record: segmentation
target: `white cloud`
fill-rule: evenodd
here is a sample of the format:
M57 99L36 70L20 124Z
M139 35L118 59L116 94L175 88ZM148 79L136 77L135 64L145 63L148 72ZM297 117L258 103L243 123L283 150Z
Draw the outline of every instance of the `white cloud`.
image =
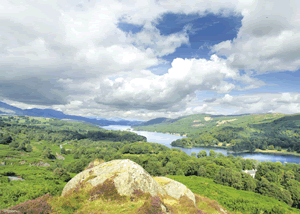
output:
M100 88L94 92L97 94L96 102L103 105L113 106L122 109L141 109L156 110L167 109L173 111L178 111L194 100L196 91L211 91L219 93L228 93L234 89L235 85L223 80L228 79L238 80L242 79L237 70L230 69L227 65L225 60L213 55L210 60L200 59L184 59L178 58L172 61L172 66L168 71L168 73L159 76L145 70L140 72L141 76L118 78L114 80L107 79L99 82Z
M259 73L285 71L297 71L300 67L300 26L299 22L300 16L298 11L300 7L300 2L296 0L289 1L288 5L286 2L278 0L255 0L246 7L239 8L243 17L242 22L242 26L239 30L237 37L232 41L224 41L216 45L212 49L212 51L218 54L224 55L228 57L228 62L236 68L249 70L253 69Z
M218 112L214 109L216 102L224 107L239 108L239 112L271 111L282 110L293 113L298 107L299 95L285 94L280 97L273 95L274 101L264 97L243 97L243 102L237 97L229 95L232 90L245 91L266 85L263 81L252 77L256 73L290 70L295 71L300 67L300 42L299 1L293 0L288 3L277 0L243 0L225 1L211 0L207 1L189 0L148 0L140 1L126 0L98 1L94 0L86 1L56 0L46 1L13 1L3 0L0 7L0 98L21 107L50 107L63 111L68 114L129 117L148 119L158 116L180 116L191 113ZM236 39L219 43L212 48L213 54L210 59L189 59L177 58L173 60L171 68L164 75L156 75L147 70L152 66L158 66L166 62L161 57L174 53L178 47L189 44L189 34L194 30L188 25L178 32L163 36L156 26L166 13L185 14L197 14L201 16L212 13L222 16L234 15L243 16L242 25ZM196 91L209 91L227 95L221 100L211 100L195 108ZM141 26L141 31L135 34L123 32L118 26L120 21ZM247 74L241 75L238 69L245 69ZM223 54L227 59L219 58Z
M255 113L265 113L269 112L284 113L290 114L299 113L300 109L300 93L258 93L256 94L252 94L232 96L228 94L221 98L218 98L211 102L207 102L209 106L214 107L220 107L223 109L231 109L235 110L234 114Z

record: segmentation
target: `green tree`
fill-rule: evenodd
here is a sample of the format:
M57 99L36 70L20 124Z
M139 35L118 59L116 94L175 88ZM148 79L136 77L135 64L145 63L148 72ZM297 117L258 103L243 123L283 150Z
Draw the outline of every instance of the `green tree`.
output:
M26 151L26 147L24 142L22 143L21 143L17 149L19 151Z
M64 147L62 147L60 151L61 154L66 154L66 151Z
M217 152L213 151L215 150L210 150L209 152L209 156L214 157L218 156L217 155Z
M196 157L196 153L194 152L192 152L191 155L192 157Z
M290 192L292 200L293 200L293 202L292 206L297 208L300 209L300 183L298 181L294 180L290 180L286 185L286 189Z
M7 145L11 143L13 139L12 138L11 136L8 137L0 139L0 144L2 144Z
M73 158L76 159L80 159L80 156L78 152L74 153L74 154Z
M226 168L222 167L219 172L216 176L214 180L217 183L227 186L233 187L237 189L243 189L243 185L241 175L241 173L235 171L230 168Z
M254 178L248 174L244 173L240 174L242 175L242 182L243 186L242 188L243 190L255 192L256 186L256 182Z
M214 163L210 163L212 164L207 164L205 168L206 172L206 177L211 178L213 179L216 175L217 171L218 172L220 168L221 167L217 165Z
M165 168L167 172L167 174L171 175L175 175L176 173L176 167L174 163L170 162L168 162L165 167Z
M53 172L56 178L65 181L63 182L68 182L71 178L71 177L64 168L56 168Z
M15 149L19 147L19 143L15 141L13 141L13 142L9 144L9 148L10 147L13 149Z
M289 205L292 205L293 203L291 196L291 194L286 190L277 185L277 184L269 182L268 180L263 177L262 177L260 181L258 181L256 189L256 192L261 194L264 195L275 198L280 201L283 201Z
M50 148L46 148L48 149L44 150L43 155L42 153L43 158L54 159L55 159L55 156L53 154L51 149Z
M200 151L197 155L198 158L205 157L207 156L207 152L205 150L201 150L203 151Z
M176 172L176 175L184 175L184 173L182 169L178 169Z
M26 150L28 152L32 152L33 150L31 145L27 145Z
M156 161L148 161L148 162L145 167L145 170L150 174L153 176L159 176L163 174L163 172L162 167L160 162Z
M206 177L206 169L202 166L200 166L197 172L197 175L201 177Z

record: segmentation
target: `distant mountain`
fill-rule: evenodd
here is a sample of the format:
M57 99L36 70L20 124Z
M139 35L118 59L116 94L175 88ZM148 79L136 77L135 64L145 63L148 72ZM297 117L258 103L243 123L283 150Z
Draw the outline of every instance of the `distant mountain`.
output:
M5 114L14 114L23 115L22 109L12 106L2 102L0 102L0 113Z
M151 125L158 124L162 123L168 119L169 118L160 117L162 118L157 118L141 123L136 125L142 126L146 126Z
M127 119L116 117L112 117L108 119L101 117L94 116L91 116L87 117L87 118L99 120L103 120L104 118L104 120L115 121L134 121L138 123L142 123L143 121L135 119Z
M0 102L0 114L4 114L13 115L23 116L44 117L50 118L65 119L69 119L88 122L93 124L102 125L100 126L113 125L133 125L141 123L141 121L116 120L116 121L112 120L108 120L104 118L96 118L98 117L93 118L81 117L82 116L67 115L62 112L51 109L39 109L35 108L31 109L21 109L7 104L2 102Z

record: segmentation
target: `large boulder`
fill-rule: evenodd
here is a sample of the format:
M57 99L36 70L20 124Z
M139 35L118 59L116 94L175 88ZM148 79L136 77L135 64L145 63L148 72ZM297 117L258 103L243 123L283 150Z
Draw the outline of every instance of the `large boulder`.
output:
M178 200L183 196L186 196L194 202L194 205L196 202L194 193L183 184L169 178L163 177L155 177L154 179L159 183L162 188L166 191L167 195L172 197Z
M149 193L153 196L157 196L159 194L162 196L166 195L165 190L153 179L149 173L136 163L128 159L123 159L119 160L114 160L100 164L90 169L85 170L78 174L67 183L62 192L62 197L69 191L75 188L79 185L84 182L92 186L96 186L100 184L104 183L104 181L110 178L113 179L115 186L117 190L120 195L125 195L129 196L133 195L133 191L136 189L141 191L145 193Z

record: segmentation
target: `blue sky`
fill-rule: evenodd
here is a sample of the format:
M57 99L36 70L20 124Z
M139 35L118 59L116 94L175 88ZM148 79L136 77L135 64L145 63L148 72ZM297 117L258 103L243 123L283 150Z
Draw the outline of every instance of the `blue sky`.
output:
M0 12L4 18L1 23L0 55L0 100L20 108L51 108L69 114L110 118L115 117L146 120L158 117L176 117L191 114L204 113L211 114L280 113L294 114L300 112L300 46L299 1L291 0L288 5L281 1L259 0L208 1L198 0L157 1L153 0L137 1L104 1L90 0L74 1L66 0L40 3L25 0L16 4L5 1Z

